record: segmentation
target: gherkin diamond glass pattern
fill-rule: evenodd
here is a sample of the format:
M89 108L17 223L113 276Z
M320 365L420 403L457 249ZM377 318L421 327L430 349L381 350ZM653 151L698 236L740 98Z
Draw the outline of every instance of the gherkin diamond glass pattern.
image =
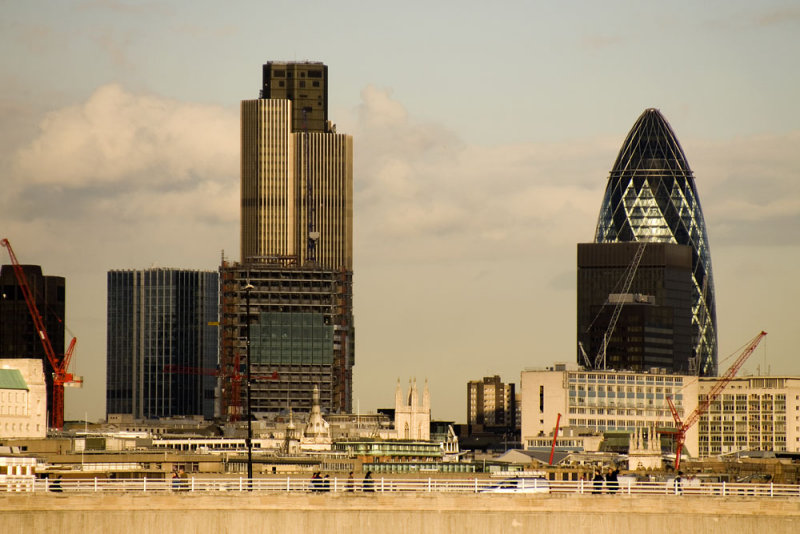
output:
M693 293L692 325L695 331L694 352L692 356L694 371L701 375L712 376L717 375L717 339L714 288L708 240L703 216L692 172L681 147L671 127L661 113L655 109L647 109L638 119L625 140L610 174L596 228L595 243L642 241L688 245L692 247Z

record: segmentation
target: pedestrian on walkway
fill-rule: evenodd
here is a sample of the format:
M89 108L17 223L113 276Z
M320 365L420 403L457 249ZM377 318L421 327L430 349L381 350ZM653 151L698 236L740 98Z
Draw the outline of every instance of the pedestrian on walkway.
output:
M596 469L594 476L592 480L593 484L593 489L592 494L598 494L602 493L603 484L604 480L603 476L601 473L600 469Z
M675 478L674 483L675 489L675 493L679 495L682 494L682 475L683 475L682 471L678 471L677 475Z
M372 475L371 471L367 471L363 481L362 488L363 492L374 492L374 480L372 479Z
M619 469L616 469L610 466L606 475L606 485L609 493L614 494L618 491L619 486L618 479Z

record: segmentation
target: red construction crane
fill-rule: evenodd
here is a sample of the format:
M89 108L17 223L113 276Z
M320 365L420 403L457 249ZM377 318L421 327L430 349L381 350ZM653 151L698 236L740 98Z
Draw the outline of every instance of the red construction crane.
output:
M688 429L696 423L699 419L707 410L710 405L721 393L730 382L747 359L754 351L762 339L768 333L761 331L758 335L748 342L742 353L731 366L724 375L720 377L706 396L701 401L693 412L689 415L685 421L681 421L680 417L672 401L672 397L667 397L667 401L669 405L672 415L677 427L675 431L661 431L664 433L675 435L676 447L675 470L677 471L680 466L681 452L683 447Z
M247 373L240 372L239 355L235 353L233 371L228 371L217 369L172 365L167 365L163 368L164 372L182 374L212 376L216 376L230 379L231 388L230 421L235 422L239 420L241 415L241 384ZM265 381L278 380L279 376L277 372L273 372L272 374L256 375L251 374L251 381Z
M78 385L82 383L81 379L75 377L67 371L71 360L76 342L76 337L72 339L65 353L59 359L54 350L33 296L23 269L15 255L8 239L1 239L0 244L6 248L10 257L18 284L23 294L37 332L40 338L47 358L53 370L53 382L52 405L50 427L62 430L64 421L64 385Z

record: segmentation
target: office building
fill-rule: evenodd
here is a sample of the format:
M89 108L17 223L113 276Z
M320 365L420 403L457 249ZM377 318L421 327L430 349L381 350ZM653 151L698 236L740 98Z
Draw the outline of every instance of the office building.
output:
M708 410L699 420L699 456L704 457L747 451L800 452L800 377L778 376L745 376L733 378L719 397L710 404ZM700 379L700 396L708 394L714 384L713 380Z
M618 243L578 244L577 304L579 353L578 363L590 368L642 371L661 369L671 373L689 373L694 348L692 322L692 252L690 246L665 243Z
M351 136L336 133L335 126L327 120L327 67L321 63L287 63L271 62L264 65L262 98L243 101L241 105L241 262L265 261L301 265L311 262L326 268L352 270L353 178L353 141ZM279 84L292 84L292 89L284 88Z
M498 429L513 430L516 426L516 404L515 383L504 384L498 375L490 377L485 377L481 380L469 381L467 385L467 423L475 429L479 428L486 429Z
M541 370L524 370L521 375L522 401L522 440L525 447L542 445L542 437L551 436L560 412L562 427L588 429L596 432L623 431L631 434L644 428L671 429L675 426L666 398L670 395L681 418L684 422L717 384L717 377L694 377L672 374L587 370L574 365L557 364L552 368ZM686 434L685 451L690 457L704 458L747 451L800 453L800 378L785 376L744 376L733 378Z
M219 281L217 272L156 268L143 270L113 270L108 272L107 333L107 414L130 414L135 418L155 418L175 416L201 415L211 420L215 414L215 390L217 383Z
M655 426L664 429L674 428L674 421L666 398L670 396L681 418L685 419L698 405L699 386L697 378L669 373L660 374L619 371L587 370L575 364L556 364L553 368L524 370L521 374L522 412L521 440L524 447L537 446L537 439L552 434L561 413L560 427L577 427L596 432L619 431L632 432L636 429ZM696 457L698 453L698 428L696 424L687 432L684 446L687 454Z
M19 285L12 265L3 265L0 269L0 358L38 359L42 362L47 388L47 411L51 412L53 404L53 368L46 354L29 309ZM65 314L65 281L64 277L43 275L41 267L36 265L21 265L23 271L50 340L57 357L63 357L65 334L64 324Z
M263 66L260 98L241 103L241 262L223 262L220 271L222 277L221 360L224 369L222 398L223 414L236 420L244 414L246 393L236 372L246 365L247 327L249 317L251 344L252 373L278 373L278 379L251 382L251 408L257 412L271 412L289 407L309 411L313 385L319 386L320 408L326 412L350 412L352 408L352 369L354 361L354 333L352 303L353 141L350 135L337 133L335 125L328 120L328 68L320 62L269 62ZM250 309L246 311L249 285Z
M692 374L714 377L717 373L717 339L715 297L708 237L693 174L675 134L661 113L655 109L647 109L637 120L624 142L610 173L598 219L595 237L595 243L637 242L670 243L690 246L692 251L692 316L693 344L690 365Z

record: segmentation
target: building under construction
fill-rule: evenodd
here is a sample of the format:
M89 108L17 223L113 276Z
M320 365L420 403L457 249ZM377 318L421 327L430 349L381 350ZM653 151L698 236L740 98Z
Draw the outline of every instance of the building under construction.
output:
M321 410L328 412L349 412L352 407L352 369L354 361L354 334L352 304L352 272L345 270L336 271L311 265L293 266L265 263L232 264L224 261L220 269L222 306L220 316L221 404L222 414L233 420L240 419L246 411L246 375L248 328L248 314L250 319L251 412L275 412L290 407L301 412L310 410L314 384L319 387Z
M253 412L275 412L289 407L310 411L313 385L319 386L321 410L332 412L351 412L354 341L352 298L353 241L353 138L338 132L328 118L328 68L320 62L271 62L263 65L260 98L241 102L241 262L221 264L220 371L222 415L236 419L246 412L246 373L250 371L251 406ZM250 340L249 360L247 348L248 335Z

